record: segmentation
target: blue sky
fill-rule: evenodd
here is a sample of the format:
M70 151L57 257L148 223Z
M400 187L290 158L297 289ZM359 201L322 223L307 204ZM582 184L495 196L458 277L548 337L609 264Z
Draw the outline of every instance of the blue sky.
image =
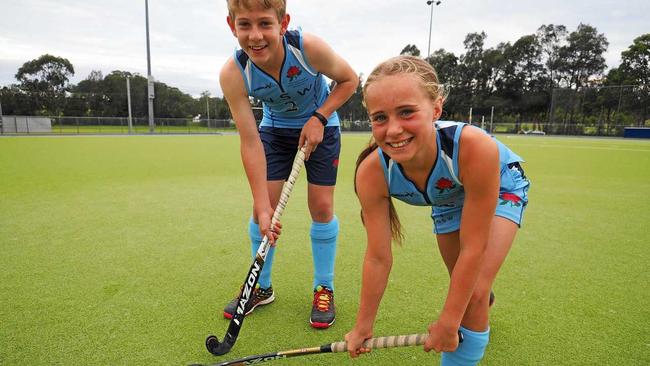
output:
M46 53L66 58L75 66L74 83L84 80L92 70L101 70L105 75L116 69L146 74L145 0L20 0L0 0L3 17L0 23L0 86L15 83L14 74L23 63ZM514 1L442 0L441 5L434 7L431 46L432 50L443 48L458 55L463 54L463 41L467 33L485 31L488 36L485 47L493 47L502 42L513 42L523 35L534 33L541 24L563 24L572 32L581 23L590 24L606 35L610 45L605 56L609 67L616 67L620 61L620 53L632 44L633 39L650 31L650 0L580 0ZM430 8L424 0L329 0L325 1L289 0L288 5L292 26L321 36L358 71L367 75L377 63L400 52L405 45L414 44L425 54L429 35ZM237 45L225 22L227 12L224 0L150 0L149 6L152 73L155 78L195 96L206 90L215 95L222 95L218 82L218 71Z

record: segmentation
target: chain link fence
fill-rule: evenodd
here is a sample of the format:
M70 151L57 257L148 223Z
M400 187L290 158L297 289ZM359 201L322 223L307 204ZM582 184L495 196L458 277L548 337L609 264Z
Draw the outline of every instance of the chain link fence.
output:
M21 134L58 134L62 135L71 134L140 134L151 133L147 118L132 118L130 122L128 117L65 117L19 116L3 115L0 131L3 135ZM231 120L216 119L170 118L156 118L154 121L153 134L213 134L236 130Z
M545 132L552 134L606 136L623 136L625 127L650 127L650 91L647 86L621 85L574 89L555 89L552 96L549 120L545 127Z

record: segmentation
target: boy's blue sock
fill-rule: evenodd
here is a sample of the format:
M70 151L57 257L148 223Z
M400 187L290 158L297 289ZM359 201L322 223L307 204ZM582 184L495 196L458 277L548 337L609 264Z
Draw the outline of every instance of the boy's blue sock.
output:
M482 359L489 340L490 329L482 332L476 332L460 326L460 330L463 336L463 341L456 350L455 352L443 352L441 359L441 366L475 366Z
M266 258L262 271L259 278L258 283L260 287L265 289L271 286L271 270L274 256L275 248L271 247L268 252ZM252 257L254 261L258 249L261 242L263 238L259 230L259 225L255 223L251 216L249 223L249 235L251 242L251 247Z
M338 232L339 232L339 222L335 215L330 222L326 223L312 222L310 233L312 245L312 251L314 266L314 276L313 287L315 288L319 285L325 286L334 291L333 283L334 275L335 258Z

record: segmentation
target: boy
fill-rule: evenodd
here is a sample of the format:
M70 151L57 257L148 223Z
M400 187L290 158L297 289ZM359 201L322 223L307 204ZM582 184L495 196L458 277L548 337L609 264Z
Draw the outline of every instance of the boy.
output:
M253 257L263 236L267 234L272 241L278 237L271 227L271 219L298 148L306 146L305 164L308 182L308 205L313 222L310 231L314 266L313 299L310 323L314 328L327 328L335 321L335 309L333 293L334 262L339 225L333 209L333 200L340 149L340 133L338 116L335 111L355 92L359 78L349 65L318 37L298 31L288 31L290 16L286 12L286 0L227 0L229 14L227 21L241 48L226 62L220 74L220 83L240 136L242 160L253 196L253 215L248 225ZM271 283L271 271L275 248L269 252L247 315L257 306L270 303L276 298ZM249 95L263 101L263 117L258 130L249 99ZM224 308L224 317L231 318L235 310L237 298ZM324 75L337 84L330 92Z

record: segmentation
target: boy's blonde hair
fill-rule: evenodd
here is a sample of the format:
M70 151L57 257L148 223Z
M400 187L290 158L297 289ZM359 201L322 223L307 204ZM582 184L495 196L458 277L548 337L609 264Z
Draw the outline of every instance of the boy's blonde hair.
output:
M443 84L440 84L436 71L429 63L418 57L402 55L388 59L377 66L375 68L368 77L363 87L363 92L364 106L367 93L367 88L374 82L384 76L404 74L413 74L419 79L424 90L430 97L432 101L436 101L438 98L442 98L443 104L448 94Z
M286 13L286 0L227 0L227 5L230 18L234 20L236 16L237 11L242 10L240 9L252 10L256 7L259 7L263 9L274 9L280 22Z

